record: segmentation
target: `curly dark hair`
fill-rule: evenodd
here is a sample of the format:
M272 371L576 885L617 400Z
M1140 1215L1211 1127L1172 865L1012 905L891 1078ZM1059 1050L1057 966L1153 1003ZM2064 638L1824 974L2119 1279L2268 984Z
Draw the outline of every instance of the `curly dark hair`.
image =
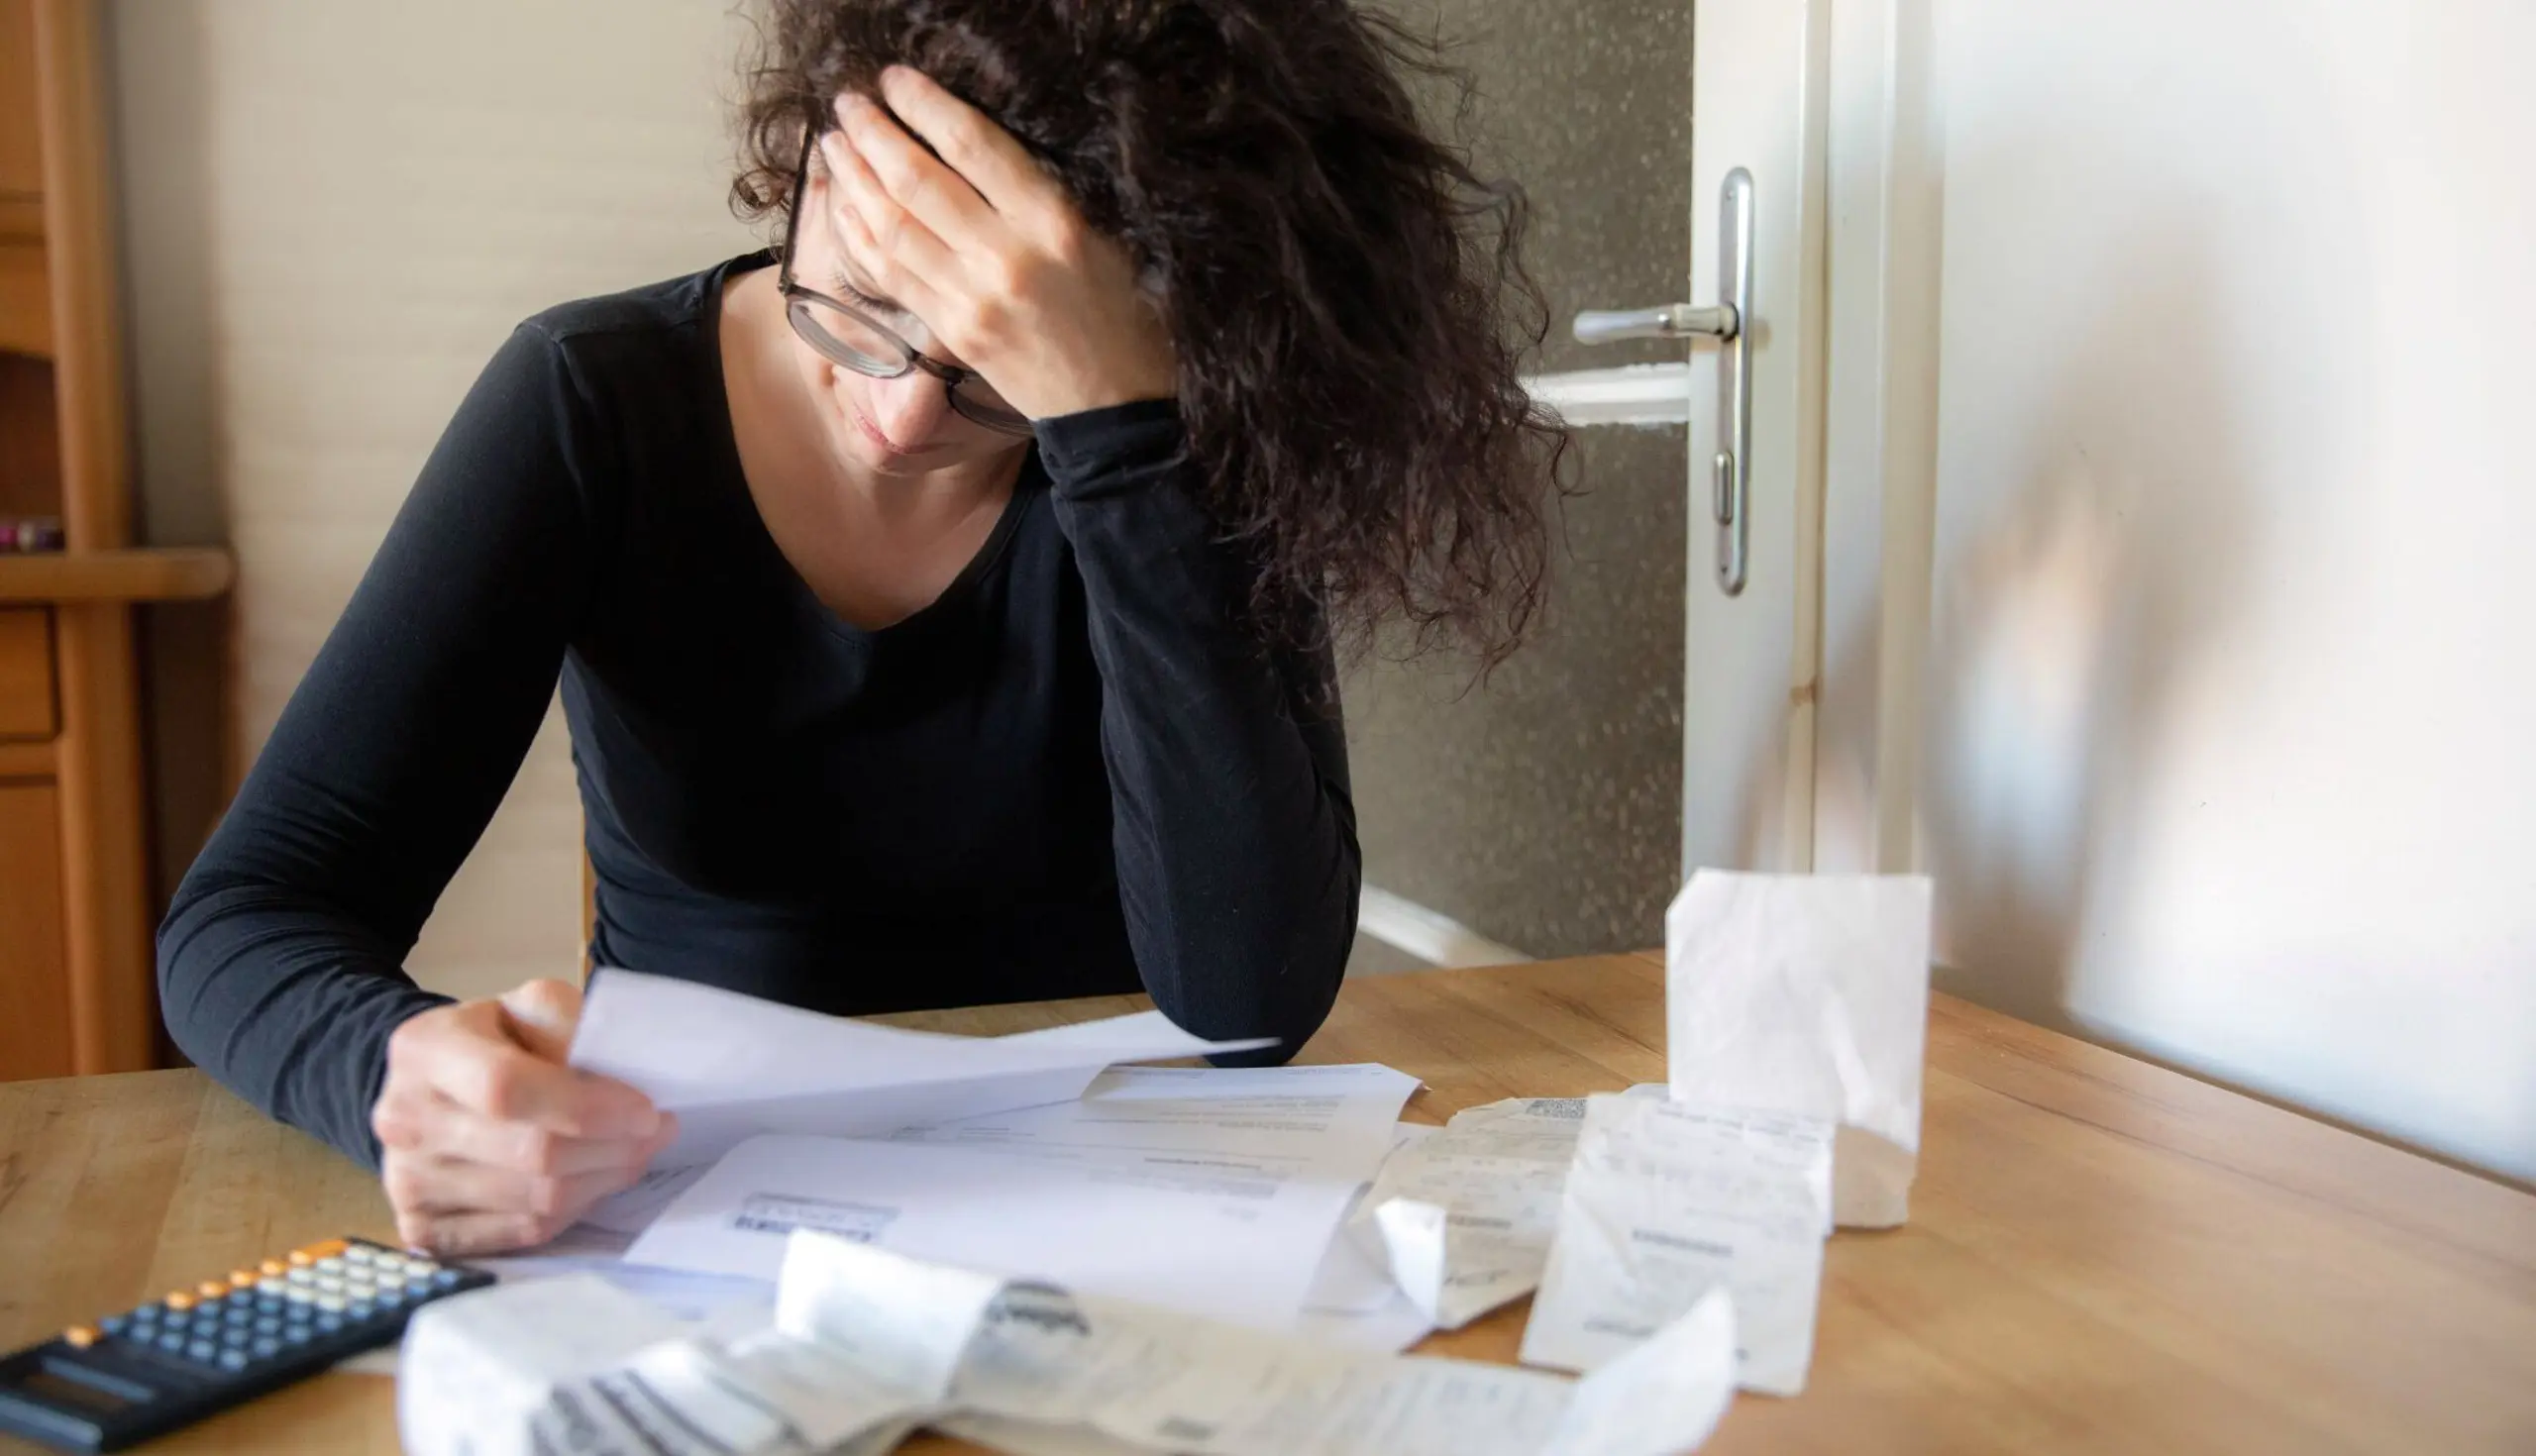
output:
M1402 655L1456 645L1493 669L1536 620L1546 587L1550 509L1566 494L1567 435L1520 386L1519 360L1545 334L1547 306L1520 259L1528 208L1520 187L1477 174L1464 147L1429 134L1406 78L1443 83L1468 111L1472 84L1428 40L1348 0L759 0L760 51L747 77L734 207L747 220L780 222L790 206L804 126L826 126L834 97L849 90L877 97L880 71L895 62L918 68L1001 124L1059 177L1091 225L1120 240L1155 280L1178 358L1178 394L1206 509L1260 564L1257 621L1319 622L1347 647L1369 645L1378 622L1403 621Z

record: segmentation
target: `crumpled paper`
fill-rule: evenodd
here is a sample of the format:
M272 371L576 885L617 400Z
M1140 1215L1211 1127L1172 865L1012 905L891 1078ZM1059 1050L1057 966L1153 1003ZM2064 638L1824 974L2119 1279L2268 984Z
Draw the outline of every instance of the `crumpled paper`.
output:
M1701 870L1682 890L1666 914L1669 1093L1678 1102L1786 1111L1838 1121L1833 1213L1843 1226L1891 1227L1906 1221L1919 1142L1922 1071L1928 1011L1932 885L1926 877L1775 876Z

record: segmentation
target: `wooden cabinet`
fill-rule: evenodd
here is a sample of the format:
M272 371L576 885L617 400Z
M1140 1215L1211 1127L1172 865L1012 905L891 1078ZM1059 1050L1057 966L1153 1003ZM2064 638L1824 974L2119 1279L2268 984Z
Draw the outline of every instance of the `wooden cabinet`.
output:
M69 550L48 555L0 554L0 1080L146 1069L158 1059L136 616L141 602L217 596L229 583L225 553L135 548L115 297L115 253L102 117L105 82L96 0L0 0L0 515L59 517Z
M0 1067L8 1080L70 1075L76 1070L67 983L63 975L64 934L57 790L51 781L21 781L0 778Z
M0 741L19 740L52 741L57 730L57 718L49 609L41 607L0 608Z

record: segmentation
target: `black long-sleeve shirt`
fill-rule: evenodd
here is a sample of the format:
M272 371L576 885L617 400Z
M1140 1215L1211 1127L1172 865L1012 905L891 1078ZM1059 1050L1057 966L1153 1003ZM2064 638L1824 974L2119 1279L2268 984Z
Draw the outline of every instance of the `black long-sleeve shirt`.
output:
M514 332L463 404L222 824L178 889L158 939L163 1011L184 1052L255 1104L369 1163L377 1155L368 1123L394 1026L446 999L419 989L401 967L429 912L511 782L561 676L598 893L594 960L847 1014L1143 989L1178 1023L1205 1035L1283 1037L1279 1061L1319 1027L1336 990L1353 931L1360 864L1328 656L1264 650L1239 613L1249 578L1185 489L1184 431L1170 402L1129 404L1041 422L1019 484L984 550L938 601L887 630L856 630L820 604L766 532L741 474L721 377L716 318L724 279L763 258L541 314Z

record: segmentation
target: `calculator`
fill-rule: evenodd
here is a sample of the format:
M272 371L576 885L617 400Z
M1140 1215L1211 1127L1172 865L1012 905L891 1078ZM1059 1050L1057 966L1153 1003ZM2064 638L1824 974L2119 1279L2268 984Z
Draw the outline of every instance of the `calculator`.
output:
M494 1283L494 1276L354 1238L316 1243L85 1325L0 1359L0 1429L68 1451L111 1452L156 1436L326 1369L341 1359L398 1338L412 1311L428 1301Z

